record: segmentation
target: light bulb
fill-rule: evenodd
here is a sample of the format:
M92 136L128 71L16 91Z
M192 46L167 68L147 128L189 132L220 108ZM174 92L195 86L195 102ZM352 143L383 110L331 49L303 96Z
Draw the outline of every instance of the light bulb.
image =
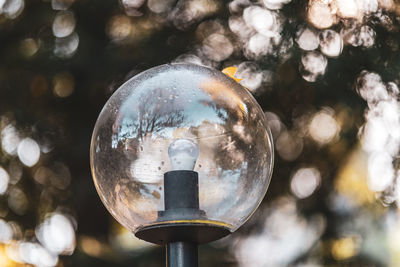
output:
M168 149L168 155L169 155L173 171L174 170L193 170L196 162L199 155L199 150L197 144L191 140L187 139L178 139L171 143Z

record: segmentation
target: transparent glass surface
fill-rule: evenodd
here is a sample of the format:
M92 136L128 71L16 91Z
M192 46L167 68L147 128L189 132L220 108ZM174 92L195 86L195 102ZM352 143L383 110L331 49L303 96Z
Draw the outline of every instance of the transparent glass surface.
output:
M219 71L191 64L169 64L150 69L132 78L120 87L106 103L96 123L91 142L91 166L95 184L102 201L114 217L123 225L134 232L140 227L158 222L158 211L164 210L163 173L173 170L168 153L169 146L177 139L189 139L198 145L198 157L193 170L199 173L199 193L200 209L205 211L207 219L225 224L232 232L245 222L258 206L265 194L270 180L273 162L273 151L272 138L264 117L263 111L249 92L239 84Z

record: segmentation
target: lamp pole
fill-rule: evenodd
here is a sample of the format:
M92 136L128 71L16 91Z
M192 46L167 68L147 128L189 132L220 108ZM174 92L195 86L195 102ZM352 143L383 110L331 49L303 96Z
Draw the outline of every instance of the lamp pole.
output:
M167 267L198 267L198 249L197 244L188 242L173 242L166 245L166 263Z

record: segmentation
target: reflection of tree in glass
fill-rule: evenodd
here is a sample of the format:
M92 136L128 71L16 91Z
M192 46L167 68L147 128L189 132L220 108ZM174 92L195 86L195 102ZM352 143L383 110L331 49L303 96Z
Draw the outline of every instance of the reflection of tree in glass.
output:
M201 152L199 166L200 178L204 172L215 177L212 183L204 183L200 180L200 199L205 199L204 195L207 194L207 201L201 201L202 208L206 210L208 214L222 214L229 217L235 209L244 208L244 203L236 196L246 194L255 194L254 190L263 190L258 179L242 179L239 177L256 177L255 173L263 173L264 169L269 168L266 165L268 161L263 149L254 145L259 140L264 141L266 130L263 124L264 119L261 112L248 102L245 95L239 99L242 101L229 101L231 99L228 95L216 96L228 99L228 101L220 101L214 99L209 101L203 101L199 104L209 107L218 119L213 121L207 120L203 120L199 126L191 127L189 131L198 138L199 146ZM215 204L220 201L225 201L223 207L214 208ZM253 158L257 158L257 160L248 160ZM209 161L210 157L213 161Z
M204 102L203 104L213 109L215 113L224 123L217 126L224 128L223 133L226 138L220 138L220 140L217 144L215 159L218 166L225 170L233 170L242 168L245 158L258 156L256 155L250 155L256 151L257 151L257 148L252 148L251 144L255 138L259 138L259 134L265 134L260 132L260 130L265 131L265 130L260 122L265 118L257 118L247 119L251 116L257 116L257 113L253 109L252 105L246 105L246 112L238 114L237 109L234 109L227 104L226 105L216 104L213 102ZM192 129L192 132L198 135L198 129ZM250 129L257 129L257 132L250 132Z
M118 148L115 152L119 154L123 153L128 160L119 162L125 166L117 166L120 168L130 170L133 162L137 161L140 157L148 152L144 144L148 143L145 139L154 139L167 134L166 129L178 127L184 122L184 114L177 106L176 99L168 94L167 90L160 88L154 90L150 93L145 93L141 97L128 99L122 106L120 110L115 123L112 127L112 131L111 135L113 148ZM115 189L114 195L118 196L115 205L125 211L125 217L137 216L125 207L130 205L130 210L153 210L157 208L153 202L142 202L133 201L137 199L132 193L147 195L149 199L154 199L157 203L160 198L159 185L155 184L138 183L136 179L114 179L119 182ZM141 218L135 218L135 221L141 221ZM127 178L132 174L127 174ZM139 179L143 177L134 177Z
M113 130L112 141L113 146L124 145L126 150L136 152L138 141L142 141L144 137L150 134L153 135L161 135L164 130L173 127L178 127L183 122L184 118L183 112L176 107L175 100L172 96L172 99L166 97L163 89L159 88L152 91L152 94L144 94L141 99L129 99L122 107L120 111L119 118L116 122L117 125L113 125ZM141 102L137 105L136 101L140 101ZM166 105L166 101L171 102ZM138 149L143 149L142 147Z

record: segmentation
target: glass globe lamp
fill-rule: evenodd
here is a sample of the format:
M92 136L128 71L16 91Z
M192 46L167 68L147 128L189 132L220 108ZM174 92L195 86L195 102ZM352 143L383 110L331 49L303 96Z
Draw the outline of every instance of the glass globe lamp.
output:
M269 185L273 164L273 149L272 138L264 117L264 113L250 93L233 79L217 70L190 64L167 64L150 69L132 78L120 87L107 102L100 114L95 126L92 138L90 156L92 173L96 188L104 204L115 219L142 239L159 244L164 244L178 240L189 241L198 244L218 239L236 230L250 217L262 200Z

